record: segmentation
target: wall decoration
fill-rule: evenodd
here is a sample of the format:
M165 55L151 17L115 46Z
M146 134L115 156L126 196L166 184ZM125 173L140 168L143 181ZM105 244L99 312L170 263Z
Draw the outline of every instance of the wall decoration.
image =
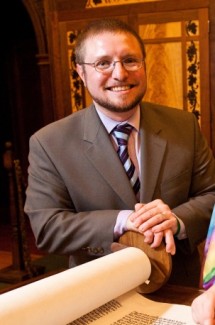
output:
M199 77L199 64L200 66L199 57L199 50L198 46L199 44L193 40L190 40L187 44L187 52L186 50L188 63L187 71L188 89L187 96L189 104L189 110L190 110L195 114L198 119L200 118L199 100L200 96ZM188 36L197 35L198 29L198 22L194 21L188 21L186 25L186 32Z
M78 34L78 30L72 30L74 31L70 31L67 33L68 47L68 54L70 78L71 99L71 102L72 112L78 111L84 107L84 97L82 85L82 82L76 70L75 61L75 56L74 51L75 41Z
M88 0L86 4L86 8L104 7L105 6L122 5L138 3L150 2L163 1L165 0Z

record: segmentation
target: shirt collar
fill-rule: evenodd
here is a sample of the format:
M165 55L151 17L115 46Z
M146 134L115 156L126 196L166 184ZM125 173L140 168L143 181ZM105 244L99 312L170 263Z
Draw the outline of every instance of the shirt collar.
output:
M111 132L119 122L112 119L107 116L97 108L96 109L96 110L102 122L107 130L107 131L110 135ZM140 105L138 108L132 116L127 120L122 122L122 124L128 123L133 126L136 130L138 132L139 132L140 118Z

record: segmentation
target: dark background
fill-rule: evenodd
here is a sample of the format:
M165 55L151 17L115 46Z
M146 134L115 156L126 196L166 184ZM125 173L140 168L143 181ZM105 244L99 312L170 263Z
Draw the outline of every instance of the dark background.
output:
M34 32L31 21L25 7L20 0L6 0L1 6L0 33L1 44L0 57L0 108L1 112L0 125L0 224L9 222L9 210L8 176L3 163L3 157L5 150L5 143L9 141L13 143L14 158L22 157L21 164L23 168L23 173L26 178L27 173L28 157L28 146L29 136L36 130L41 127L41 101L39 72L36 60L37 46Z

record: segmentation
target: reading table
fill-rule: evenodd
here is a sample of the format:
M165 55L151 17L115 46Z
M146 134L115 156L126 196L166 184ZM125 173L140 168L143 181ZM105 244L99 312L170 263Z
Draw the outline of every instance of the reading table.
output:
M155 292L153 293L145 294L144 296L149 299L159 302L163 302L167 303L176 304L188 305L190 306L194 298L201 294L204 290L197 288L180 286L176 285L166 284L165 285Z

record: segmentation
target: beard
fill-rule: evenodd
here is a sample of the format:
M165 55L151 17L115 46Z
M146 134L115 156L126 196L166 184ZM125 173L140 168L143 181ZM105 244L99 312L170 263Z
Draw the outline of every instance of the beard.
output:
M118 105L117 105L113 103L109 100L104 100L101 98L100 98L93 96L90 94L94 102L105 109L111 112L115 112L120 113L127 112L133 109L134 108L141 102L145 92L143 92L138 95L131 101L129 103L125 100L122 104Z

